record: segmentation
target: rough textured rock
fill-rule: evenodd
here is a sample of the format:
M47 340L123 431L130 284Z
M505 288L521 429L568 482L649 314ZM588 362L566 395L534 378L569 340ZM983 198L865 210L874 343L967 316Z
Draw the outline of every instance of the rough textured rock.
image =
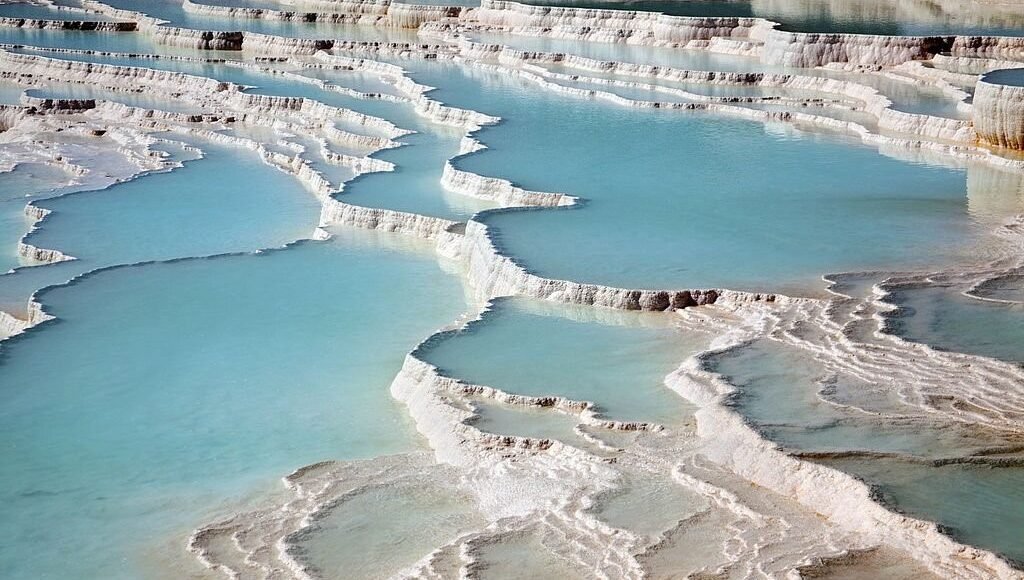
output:
M954 37L906 37L842 34L796 33L773 30L766 35L762 59L766 63L800 67L812 67L834 62L870 65L894 65L910 60L927 58L935 54L950 50Z

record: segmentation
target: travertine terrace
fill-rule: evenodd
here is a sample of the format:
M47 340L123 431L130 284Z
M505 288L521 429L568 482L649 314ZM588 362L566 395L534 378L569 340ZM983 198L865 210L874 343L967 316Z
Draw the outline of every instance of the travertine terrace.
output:
M64 169L79 188L96 190L183 167L165 148L173 141L198 158L210 144L249 152L289 177L318 203L319 218L300 243L321 243L340 229L374 230L415 241L465 284L470 308L407 354L389 389L430 451L295 467L277 495L201 522L177 546L207 574L241 578L312 578L326 575L307 561L299 543L339 505L379 489L398 489L421 476L469 497L475 523L439 542L394 577L486 578L489 547L532 537L586 578L644 578L676 574L738 578L811 577L834 566L853 566L865 576L907 569L946 578L1021 578L1021 571L1000 555L944 533L936 523L892 510L863 480L779 447L735 410L736 387L713 369L710 360L763 339L786 344L827 369L892 391L815 394L872 426L908 422L968 430L990 444L989 452L942 457L943 461L981 464L1019 460L1019 435L1024 427L1024 370L1008 362L930 348L886 333L893 290L956 281L980 288L1016 275L1022 265L1021 216L993 218L983 254L942 271L834 275L822 294L697 286L624 288L539 275L505 252L486 217L513 212L586 211L587 200L573 191L541 191L462 168L458 161L486 149L481 130L508 121L492 114L451 104L405 69L422 62L448 62L469 72L515 78L539 94L570 100L597 100L631 110L732 119L847 139L895 160L972 170L974 192L1023 182L1024 99L1024 38L970 35L898 36L796 32L759 17L676 17L653 12L528 5L500 0L482 0L479 6L427 6L380 0L301 0L272 9L183 0L182 14L236 24L205 31L93 0L71 7L42 0L37 6L61 11L69 20L0 17L3 28L138 38L144 51L9 42L0 47L0 79L24 91L18 103L0 105L0 168L39 163ZM653 313L685 332L708 334L711 347L680 361L663 385L693 406L693 414L672 425L609 418L593 402L560 396L527 396L449 376L423 356L432 344L486 322L496 304L522 299L553 306L580 320L626 326L637 311ZM458 148L432 170L437 190L486 208L466 216L441 216L356 203L346 196L351 185L372 174L405 171L391 156L408 146L410 118L458 136ZM701 506L655 535L605 522L595 508L632 480L663 481ZM643 48L746 59L749 72L709 70L515 47L514 39ZM550 438L492 434L476 426L480 401L510 409L542 411L566 417L584 445ZM407 112L403 120L215 78L204 70L221 67ZM16 248L25 269L67 266L78 257L37 243L53 214L32 199L24 207L31 224ZM0 332L9 340L61 317L35 293L22 308L0 314ZM273 34L250 24L338 26L338 37L316 38ZM947 113L900 107L894 87L942 96ZM372 86L345 86L318 74L342 71L360 75ZM405 40L352 38L352 29L413 35ZM675 557L690 532L705 542L697 556ZM102 92L91 98L47 96L54 89ZM168 106L141 106L131 98L162 98ZM881 553L894 568L871 568ZM95 274L81 270L62 283Z

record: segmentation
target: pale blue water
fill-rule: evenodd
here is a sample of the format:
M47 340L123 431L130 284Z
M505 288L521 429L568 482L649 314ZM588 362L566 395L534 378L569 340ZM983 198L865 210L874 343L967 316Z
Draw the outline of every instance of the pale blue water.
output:
M869 86L876 89L891 101L893 109L906 112L957 118L968 118L969 114L962 113L957 108L958 101L935 88L918 86L898 81L873 73L820 69L783 69L763 65L755 60L743 59L730 61L717 55L707 55L711 58L700 58L701 53L696 51L675 51L681 55L689 55L691 59L681 62L680 66L697 70L736 71L777 70L807 76L834 78ZM836 95L809 91L800 91L752 86L716 85L619 75L599 71L581 70L561 65L544 65L554 72L598 78L606 78L681 88L694 93L711 96L788 96L798 98L836 99ZM807 112L827 116L855 116L849 111L837 111L815 108ZM861 113L855 120L873 130L877 124L876 118ZM621 89L603 88L620 94ZM502 40L495 34L495 43ZM659 100L674 100L663 96ZM646 58L639 58L642 63Z
M198 141L207 154L204 159L187 162L184 168L119 184L103 190L84 192L44 201L39 205L54 211L28 241L38 247L58 249L79 259L65 264L18 270L15 274L0 276L0 303L5 310L20 311L33 290L90 270L111 265L277 247L297 239L310 237L318 222L319 204L299 183L284 173L262 163L254 153Z
M343 230L333 242L307 243L282 251L114 269L44 293L42 301L60 320L5 345L0 373L1 490L5 513L0 528L6 540L0 548L0 577L65 577L70 569L79 577L130 578L149 576L140 557L155 548L179 550L191 527L231 508L229 503L304 464L326 459L361 458L412 449L419 445L404 410L388 396L388 386L408 350L435 328L455 318L464 307L459 283L442 272L429 251L395 245L394 240L357 230Z
M13 171L0 174L0 250L0 271L5 271L18 266L17 244L22 235L28 231L31 221L24 214L25 205L36 196L50 193L61 183L68 183L72 177L62 170L43 164L29 163L17 165Z
M61 10L40 5L24 3L8 3L0 5L0 17L23 18L27 19L77 21L110 21L115 19L91 13L67 10Z
M940 89L933 87L923 87L904 82L900 82L874 73L852 73L841 71L811 70L806 72L814 76L824 76L869 86L877 90L892 102L891 108L898 111L960 119L969 119L971 114L962 112L957 109L958 100L943 93ZM806 71L800 71L802 75Z
M391 400L386 389L410 347L464 310L461 285L443 273L430 248L359 230L340 230L330 243L305 242L282 251L119 267L41 293L41 299L60 319L4 346L0 364L0 493L5 509L0 577L147 577L182 573L165 560L179 553L190 528L237 510L239 500L274 487L281 475L313 460L368 457L421 447L403 408ZM479 134L490 150L456 162L461 168L511 179L528 188L567 192L588 199L582 209L490 214L484 218L496 231L499 244L532 270L552 276L644 287L715 285L813 292L823 271L930 266L967 252L986 226L972 222L967 206L964 171L896 161L854 141L697 113L638 111L558 96L510 77L447 63L400 61L421 82L440 87L434 98L505 118ZM30 242L78 256L82 260L0 276L0 307L18 311L31 291L103 266L276 247L311 234L319 213L315 200L298 183L247 153L199 142L209 157L171 173L43 203L56 212ZM663 385L664 376L711 339L678 332L667 315L618 314L504 299L477 325L431 344L424 356L453 376L523 394L558 395L595 401L607 417L673 423L689 420L693 409ZM979 445L969 435L910 425L864 426L814 397L822 370L797 355L753 347L720 364L744 389L736 407L786 447L815 450L876 449L934 456ZM367 175L345 185L347 202L461 219L489 206L444 192L438 183L444 161L456 151L462 133L423 121L406 105L355 99L276 76L223 65L70 55L74 59L178 70L251 85L256 93L306 97L380 116L421 133L401 138L407 146L377 155L400 164L397 172ZM1015 555L1021 522L1018 470L942 469L943 481L932 490L927 479L937 468L881 462L844 467L880 484L897 506L955 526L968 541ZM115 5L154 14L184 26L326 38L411 39L408 31L192 17L175 2L112 0ZM518 39L519 46L716 70L763 70L755 59L657 49ZM343 514L319 540L320 565L344 576L351 554L413 555L435 539L381 528L334 553L354 522ZM170 54L195 54L154 44L141 35L0 29L0 42ZM966 310L962 322L942 311L949 333L989 348L978 336L988 323L1000 331L992 343L1024 344L1005 312L987 318ZM462 515L464 506L402 493L385 517L397 521L408 508L424 507L425 534ZM490 407L480 425L510 434L533 414ZM947 102L894 89L900 109L950 113ZM524 426L521 433L569 437L571 423L555 420ZM375 87L373 79L310 73L362 91ZM356 513L356 530L377 514L372 500ZM13 208L0 224L16 242ZM339 183L348 170L323 167ZM999 198L1000 185L985 190Z
M580 75L592 78L622 80L647 84L680 88L693 93L710 96L728 96L759 97L781 93L782 91L775 89L756 86L707 84L687 81L677 81L665 79L639 77L626 74L620 74L604 71L581 70L568 65L558 64L544 64L539 66L552 72L573 75Z
M1024 365L1024 305L987 302L968 297L961 294L967 287L959 286L937 286L923 288L903 289L893 292L887 300L902 308L889 318L889 330L906 339L927 344L940 349L991 357Z
M315 522L313 529L295 543L302 552L301 561L312 566L320 578L375 579L388 578L430 554L436 547L452 541L462 535L484 527L488 524L476 511L476 497L456 489L448 481L438 480L428 471L420 476L385 486L377 486L345 498Z
M852 473L875 485L880 492L882 501L909 515L941 523L950 535L968 543L990 549L1016 562L1018 568L1024 566L1024 545L1020 542L1024 532L1024 470L1019 467L999 467L950 465L941 467L889 460L864 460L849 459L822 462Z
M41 247L55 247L79 258L93 260L92 266L213 254L278 246L310 235L318 217L319 204L298 182L286 174L262 163L256 155L243 150L196 141L204 150L205 158L187 163L182 169L152 175L98 191L77 194L40 202L41 206L54 211L45 224L29 241Z
M66 31L47 29L0 27L0 43L56 48L74 48L90 50L121 52L156 52L156 45L146 35L130 32L110 32Z
M646 421L674 424L686 418L691 412L684 400L663 385L663 379L685 359L705 347L708 337L701 335L687 335L671 327L671 316L624 315L615 323L602 323L600 318L574 320L566 310L532 307L530 301L504 300L496 303L494 309L467 330L436 341L423 350L423 358L439 367L444 374L472 383L491 386L511 393L537 396L554 395L595 402L602 413L612 419Z
M951 257L981 233L967 214L964 171L898 161L848 138L798 133L789 129L702 113L635 110L595 101L563 98L515 79L474 69L465 72L445 63L409 62L417 80L440 88L435 98L503 117L504 123L483 129L478 136L490 148L455 163L462 169L510 179L529 189L566 192L589 200L581 209L490 214L483 220L496 229L500 246L527 268L541 275L629 287L690 287L715 286L750 289L807 288L817 286L821 272L901 266L918 267Z
M423 132L398 139L408 146L377 153L374 157L395 163L397 167L394 172L366 174L347 184L342 198L345 202L368 207L380 207L458 220L464 220L481 210L492 208L495 204L448 192L439 184L445 161L458 152L461 131L434 126L429 128L425 122L416 122L407 126Z
M390 103L383 101L360 101L352 98L351 108L385 118L402 128L416 132L397 139L404 147L382 151L372 156L396 164L395 171L362 175L345 186L342 199L348 203L368 207L377 207L459 220L464 220L481 210L492 208L495 204L449 192L439 185L445 161L457 154L464 133L463 129L440 125L426 120L415 113L411 105ZM372 76L344 71L322 70L307 70L302 74L361 91L380 91L386 87Z
M398 96L404 96L402 92L396 89L393 85L383 82L379 76L371 73L354 70L341 70L312 68L298 69L294 71L302 75L338 84L365 93L379 93ZM292 70L284 66L284 70Z
M715 358L710 367L739 389L731 404L767 437L789 449L836 452L865 450L911 454L924 457L946 457L956 454L967 454L992 445L991 441L972 437L968 432L907 421L891 421L887 424L865 421L863 417L828 402L819 392L836 390L841 393L855 393L853 398L868 410L882 412L896 408L895 394L880 397L871 393L876 386L849 376L833 374L801 349L765 339Z
M0 82L0 104L9 105L21 105L21 96L25 89L16 83L6 82Z
M790 450L815 452L869 451L907 454L924 460L914 461L885 458L826 459L824 463L853 474L880 488L883 501L901 511L951 527L952 534L964 541L1018 559L1024 559L1024 552L1019 540L1024 531L1024 510L1022 500L1024 472L1020 467L933 466L929 459L966 456L993 445L993 440L966 428L896 421L881 423L830 405L816 396L827 373L798 349L769 341L762 341L718 357L711 366L740 390L733 402L735 409L771 440ZM841 376L833 385L842 393L853 393L854 398L863 398L870 386ZM891 392L891 387L882 384L884 390Z
M502 435L557 440L576 447L593 451L593 446L576 433L575 429L579 422L577 417L549 409L540 409L505 404L482 398L472 400L474 416L472 425L484 432Z

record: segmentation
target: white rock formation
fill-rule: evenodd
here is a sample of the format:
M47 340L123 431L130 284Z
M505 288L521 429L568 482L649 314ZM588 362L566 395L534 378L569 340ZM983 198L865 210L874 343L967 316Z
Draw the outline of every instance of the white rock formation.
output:
M988 73L979 79L976 86L974 98L974 122L977 133L982 140L992 144L1013 149L1024 150L1024 70L1006 69Z

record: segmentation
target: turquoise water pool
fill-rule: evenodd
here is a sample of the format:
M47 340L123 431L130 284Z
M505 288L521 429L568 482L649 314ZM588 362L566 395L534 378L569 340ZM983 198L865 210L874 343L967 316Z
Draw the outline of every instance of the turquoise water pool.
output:
M155 174L97 191L89 191L43 201L39 205L53 212L41 227L28 238L28 242L39 247L59 250L79 259L54 266L26 268L0 278L0 301L7 310L21 311L32 291L94 269L112 265L271 248L311 236L318 222L319 206L316 199L291 177L262 163L254 153L198 141L205 150L205 158L187 162L182 169Z
M389 397L388 386L408 350L426 335L459 314L464 307L459 281L443 274L429 253L368 232L344 231L330 242L310 242L284 251L118 268L45 292L40 299L59 320L4 346L0 376L2 460L7 467L0 476L6 515L1 525L8 540L0 550L0 573L9 578L60 576L72 569L84 577L131 578L148 575L145 554L182 546L191 528L219 513L226 516L246 494L271 488L275 479L302 465L325 459L365 458L421 446L400 406Z
M435 98L503 117L504 122L479 133L488 150L456 161L457 167L485 175L505 177L528 189L569 193L586 199L582 209L492 214L483 220L495 229L500 247L539 275L629 287L724 287L760 290L815 287L822 272L897 266L920 267L950 258L988 230L975 225L967 210L964 170L895 160L849 138L805 133L780 125L738 120L704 113L634 110L605 103L556 95L520 80L472 68L460 69L445 63L408 62L415 79L439 88Z
M600 413L611 419L675 424L687 418L693 411L684 401L664 385L663 380L680 362L706 346L709 337L702 334L686 334L671 326L671 318L663 315L624 315L615 323L603 323L599 318L578 320L554 308L545 308L530 301L504 300L496 303L493 310L466 330L432 343L423 354L423 358L439 367L443 374L472 383L490 386L515 394L542 396L553 395L596 403Z

